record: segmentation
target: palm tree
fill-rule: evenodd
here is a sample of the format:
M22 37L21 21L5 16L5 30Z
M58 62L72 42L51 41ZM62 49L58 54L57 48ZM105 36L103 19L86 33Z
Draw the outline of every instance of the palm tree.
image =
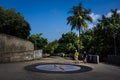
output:
M80 1L79 5L75 6L73 6L73 8L67 13L71 13L72 15L71 17L70 15L67 19L68 22L66 23L69 24L73 27L71 27L71 32L74 28L75 29L79 31L79 44L80 42L80 37L81 31L82 31L86 28L88 27L87 21L88 21L92 22L92 18L89 14L91 10L89 9L84 8L83 9L82 4ZM80 44L80 46L81 46L81 45Z

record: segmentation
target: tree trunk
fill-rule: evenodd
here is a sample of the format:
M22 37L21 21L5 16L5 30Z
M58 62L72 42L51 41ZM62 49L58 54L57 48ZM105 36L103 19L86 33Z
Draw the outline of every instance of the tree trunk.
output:
M80 28L79 31L79 38L78 49L79 54L80 52L80 46L81 48L80 39L81 41L80 36Z

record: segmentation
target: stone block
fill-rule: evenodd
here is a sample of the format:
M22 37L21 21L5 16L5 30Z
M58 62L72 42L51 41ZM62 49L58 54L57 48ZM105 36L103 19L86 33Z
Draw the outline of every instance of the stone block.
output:
M90 63L94 63L98 64L99 62L99 56L97 55L88 55L87 58L87 62Z

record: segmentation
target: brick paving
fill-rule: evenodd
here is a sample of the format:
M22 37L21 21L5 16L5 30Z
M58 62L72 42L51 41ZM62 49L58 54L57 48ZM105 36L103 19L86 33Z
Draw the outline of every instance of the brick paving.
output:
M37 63L61 63L70 64L74 64L74 61L69 59L65 59L60 57L51 57L47 58L42 58L41 60L29 61L25 62L9 63L0 63L0 80L120 80L120 67L106 64L102 63L97 64L93 64L89 63L85 64L81 61L79 62L81 63L77 65L83 65L88 66L92 68L93 68L93 70L88 72L78 73L72 73L62 74L46 73L41 73L28 71L24 69L25 66Z

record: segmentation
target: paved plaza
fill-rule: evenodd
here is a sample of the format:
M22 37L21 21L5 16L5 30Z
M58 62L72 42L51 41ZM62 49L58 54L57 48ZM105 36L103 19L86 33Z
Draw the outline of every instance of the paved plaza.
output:
M102 63L96 64L88 63L84 64L81 60L80 62L81 63L77 65L82 65L91 67L93 70L87 72L79 73L68 73L64 74L54 73L48 73L34 72L25 70L25 66L38 63L61 63L70 64L74 64L74 61L72 60L59 57L52 57L48 58L42 58L41 60L29 61L25 62L9 63L0 63L0 80L120 80L120 67L112 65L110 65Z

